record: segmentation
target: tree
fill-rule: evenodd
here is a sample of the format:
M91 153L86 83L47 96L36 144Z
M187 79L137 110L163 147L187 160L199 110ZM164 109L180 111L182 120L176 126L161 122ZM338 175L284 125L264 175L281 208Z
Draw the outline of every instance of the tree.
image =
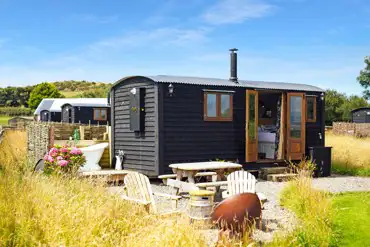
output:
M36 109L37 107L44 98L62 98L64 97L59 91L55 85L47 82L43 82L43 83L37 85L32 91L30 95L30 97L28 101L28 104L31 109Z
M366 99L369 99L370 97L370 89L369 91L370 83L370 58L368 55L364 60L365 64L365 68L364 69L360 71L360 75L357 78L357 80L364 89L363 94Z
M340 93L335 90L328 90L326 91L325 100L325 123L328 125L332 125L333 120L334 121L341 121L343 113L342 115L341 107L347 99L345 94Z
M344 101L342 105L339 109L342 115L342 120L346 121L350 121L351 119L351 111L358 108L363 107L368 107L369 105L365 98L357 96L358 95L350 95L352 96L348 97L346 101Z

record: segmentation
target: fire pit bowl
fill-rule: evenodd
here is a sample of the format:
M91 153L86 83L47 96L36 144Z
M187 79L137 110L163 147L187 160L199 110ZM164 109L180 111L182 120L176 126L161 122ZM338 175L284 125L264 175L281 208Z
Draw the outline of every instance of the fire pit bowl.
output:
M235 236L243 237L243 235L251 230L253 225L259 226L261 222L261 217L262 213L260 201L258 197L255 193L242 193L230 197L224 200L215 207L211 215L212 220L217 226L220 230L220 232L227 232L232 235Z

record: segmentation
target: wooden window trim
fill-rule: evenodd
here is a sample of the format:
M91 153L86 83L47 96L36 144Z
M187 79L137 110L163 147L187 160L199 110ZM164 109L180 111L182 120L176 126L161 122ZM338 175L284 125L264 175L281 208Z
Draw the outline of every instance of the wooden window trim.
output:
M222 122L233 121L233 95L229 92L225 92L205 91L204 94L204 100L203 104L204 112L204 121L220 121ZM208 94L212 94L216 95L216 117L208 117L208 115L207 100ZM221 114L221 95L227 95L229 96L230 104L230 116L226 117L222 117Z
M93 108L93 120L102 121L106 121L107 119L107 109ZM102 115L102 111L105 111L105 116L103 119ZM98 116L95 115L96 111L98 111Z
M315 123L316 121L316 115L317 101L317 97L315 96L306 96L306 122L308 122ZM308 99L311 98L313 99L313 119L309 119L308 114Z

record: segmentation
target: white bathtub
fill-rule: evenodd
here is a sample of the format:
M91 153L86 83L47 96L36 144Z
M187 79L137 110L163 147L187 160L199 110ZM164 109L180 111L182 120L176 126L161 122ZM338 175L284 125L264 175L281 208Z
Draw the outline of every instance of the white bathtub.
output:
M97 144L83 148L80 148L86 158L86 162L84 166L79 169L82 171L90 171L101 170L101 168L98 164L104 152L105 148L107 148L109 144L107 143L99 143L101 144Z

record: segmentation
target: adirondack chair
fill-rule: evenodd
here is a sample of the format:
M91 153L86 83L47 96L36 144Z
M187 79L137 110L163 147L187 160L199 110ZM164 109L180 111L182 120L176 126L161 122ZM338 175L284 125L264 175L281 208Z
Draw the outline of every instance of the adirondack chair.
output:
M153 192L148 177L140 173L136 172L129 172L124 178L125 187L124 185L125 195L121 196L126 200L140 204L144 205L148 212L159 213L154 199L154 195L167 198L171 200L173 208L176 209L178 205L178 200L182 197L168 194L160 193Z
M222 196L224 198L237 194L248 192L252 193L256 193L256 178L250 173L246 171L240 170L241 171L237 171L233 172L227 176L227 187L228 187L226 191L223 191Z

